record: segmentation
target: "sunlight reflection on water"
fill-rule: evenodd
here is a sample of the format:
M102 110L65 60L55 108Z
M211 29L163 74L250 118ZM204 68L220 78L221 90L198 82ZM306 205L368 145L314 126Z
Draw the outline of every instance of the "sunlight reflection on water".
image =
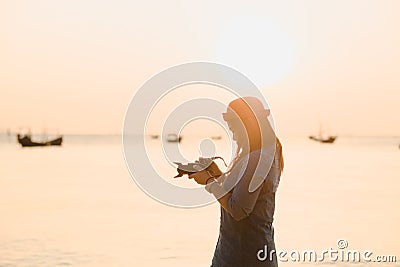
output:
M219 207L216 203L199 209L183 209L168 207L153 200L140 191L129 175L122 153L121 136L97 137L65 136L65 146L28 149L23 149L3 136L0 142L0 215L0 266L209 266L218 236ZM400 189L400 161L399 138L341 138L333 145L323 145L299 138L283 139L286 167L278 192L275 224L277 249L311 249L320 250L335 246L337 239L346 238L351 249L368 249L381 254L394 254L400 252L398 223L400 218L398 193ZM158 171L168 179L175 171L170 165L160 165ZM194 139L186 138L181 147L190 154ZM159 141L149 142L149 150L154 150L152 156L158 157ZM217 150L227 149L222 140L217 140ZM199 151L197 144L191 153L194 158ZM296 263L280 263L280 266L296 266ZM348 266L338 262L334 266ZM227 159L230 151L225 151ZM181 183L191 183L182 179Z

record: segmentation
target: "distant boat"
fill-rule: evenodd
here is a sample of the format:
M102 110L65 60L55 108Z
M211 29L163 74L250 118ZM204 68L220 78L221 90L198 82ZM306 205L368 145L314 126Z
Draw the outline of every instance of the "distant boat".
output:
M309 136L309 139L315 141L322 143L334 143L337 138L337 136L330 135L326 136L324 136L322 130L322 126L320 122L320 127L318 136Z
M222 139L222 136L211 136L211 139L214 140L218 140Z
M336 141L337 136L329 136L325 138L313 136L309 136L309 139L323 143L334 143L335 139Z
M178 134L168 134L167 137L167 142L179 142L177 143L181 142L182 138L183 137L176 135Z
M159 135L153 134L155 135L151 135L149 136L153 139L158 139L159 137Z
M43 142L36 142L32 141L31 137L29 134L23 136L19 134L17 136L17 140L19 144L21 144L22 147L27 147L46 146L61 146L63 139L63 137L61 136L55 139Z

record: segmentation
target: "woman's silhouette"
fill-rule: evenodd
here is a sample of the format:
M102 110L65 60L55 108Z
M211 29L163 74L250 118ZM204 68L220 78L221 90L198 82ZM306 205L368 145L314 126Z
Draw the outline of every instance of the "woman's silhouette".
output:
M228 168L227 172L222 173L214 163L206 170L190 175L197 183L206 185L206 190L215 196L219 201L221 208L220 233L212 261L212 267L223 267L277 266L274 238L274 230L272 226L275 204L275 195L283 168L282 146L275 134L268 120L269 110L265 109L261 101L253 97L245 97L234 100L230 103L226 112L223 116L233 134L233 138L237 144L236 155Z

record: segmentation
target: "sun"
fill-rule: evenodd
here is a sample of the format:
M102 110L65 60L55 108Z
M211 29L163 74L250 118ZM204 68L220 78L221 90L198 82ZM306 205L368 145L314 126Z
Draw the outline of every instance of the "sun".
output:
M240 17L229 24L221 34L217 42L215 55L217 62L234 68L246 75L258 86L267 86L284 78L290 71L294 64L295 58L295 46L289 35L273 20L261 17Z

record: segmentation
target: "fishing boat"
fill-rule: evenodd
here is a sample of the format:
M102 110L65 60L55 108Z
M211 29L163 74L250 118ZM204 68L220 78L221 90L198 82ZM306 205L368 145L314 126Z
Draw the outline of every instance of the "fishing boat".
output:
M323 143L334 143L335 139L336 141L337 136L320 137L313 136L309 136L309 139Z
M27 134L22 136L23 135L18 134L17 136L17 140L19 144L23 147L28 147L47 146L60 146L62 145L63 137L61 136L52 140L50 140L42 142L36 142L32 141L31 135Z
M322 125L320 122L320 127L318 136L314 136L314 135L309 136L309 139L315 141L322 143L330 143L330 144L334 143L337 138L337 136L329 135L324 135L322 129Z
M183 137L176 135L178 134L168 134L167 137L166 141L171 143L175 142L179 142L177 143L181 142L182 138Z

